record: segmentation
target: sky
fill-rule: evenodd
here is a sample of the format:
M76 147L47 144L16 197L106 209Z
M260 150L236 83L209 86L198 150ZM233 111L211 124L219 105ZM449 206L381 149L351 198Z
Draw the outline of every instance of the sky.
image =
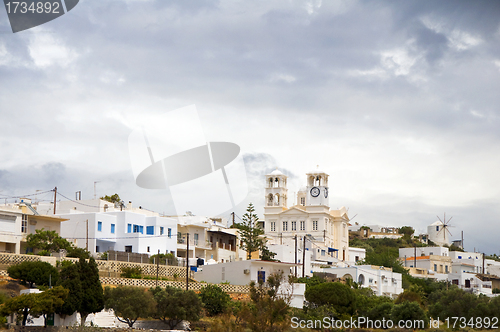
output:
M265 176L277 167L289 177L289 206L300 187L305 185L305 173L318 167L329 174L331 208L347 207L352 223L397 226L411 225L420 233L445 213L450 220L452 239L459 239L463 230L466 250L499 254L500 210L500 1L262 1L82 0L73 10L55 20L29 30L12 33L5 10L0 7L0 197L14 202L12 197L36 193L35 200L51 201L52 193L42 193L57 186L60 193L72 199L79 190L84 200L94 198L94 181L97 196L118 193L123 200L165 214L184 213L174 209L170 190L139 188L135 183L127 140L135 128L157 122L167 112L195 104L207 142L232 142L238 145L247 170L248 194L234 209L239 217L252 201L259 216L263 215ZM203 205L191 207L193 214L203 214ZM175 123L165 123L165 131L176 131ZM227 217L232 210L219 212Z

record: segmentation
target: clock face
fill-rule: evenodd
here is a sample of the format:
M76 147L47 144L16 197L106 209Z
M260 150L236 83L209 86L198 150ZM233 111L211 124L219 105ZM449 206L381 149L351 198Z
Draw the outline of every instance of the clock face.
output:
M313 187L310 191L311 195L314 197L315 197L319 196L320 192L320 189L316 187Z
M325 188L324 195L326 199L328 196L328 188Z

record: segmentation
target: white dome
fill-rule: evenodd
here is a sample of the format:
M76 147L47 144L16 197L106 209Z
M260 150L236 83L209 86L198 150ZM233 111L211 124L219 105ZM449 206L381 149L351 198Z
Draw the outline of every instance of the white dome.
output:
M276 168L273 172L270 173L270 175L284 175L283 173Z
M306 173L307 174L325 174L327 173L319 169L319 165L318 164L317 168L311 171Z

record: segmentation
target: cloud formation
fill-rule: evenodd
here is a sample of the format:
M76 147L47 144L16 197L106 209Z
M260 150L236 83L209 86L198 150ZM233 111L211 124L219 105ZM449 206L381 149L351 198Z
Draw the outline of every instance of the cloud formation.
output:
M422 229L444 212L454 217L455 228L466 230L467 248L495 252L495 240L487 237L500 231L495 203L500 195L499 157L500 83L500 3L493 1L416 1L394 2L366 1L191 1L87 0L61 18L30 30L11 35L6 16L0 16L0 101L1 131L0 194L14 195L57 187L69 194L82 189L85 198L93 198L93 182L97 180L98 196L118 192L123 198L161 212L173 213L168 194L135 187L127 152L127 136L137 124L155 120L161 113L196 103L208 141L233 141L242 147L252 183L248 201L253 201L262 217L264 200L263 175L277 166L291 176L289 198L305 181L305 173L318 165L330 174L332 207L348 206L359 223L409 225Z

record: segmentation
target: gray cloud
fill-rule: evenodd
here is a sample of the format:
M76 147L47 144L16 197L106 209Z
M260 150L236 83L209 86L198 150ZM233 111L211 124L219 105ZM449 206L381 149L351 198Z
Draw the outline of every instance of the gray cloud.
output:
M350 206L350 212L373 223L424 224L446 210L467 226L477 217L494 234L499 228L494 221L499 212L489 202L498 200L500 181L498 174L499 123L500 45L499 4L494 1L317 2L289 1L274 2L194 1L87 1L82 2L65 16L37 28L17 34L0 33L0 115L2 119L0 175L1 194L25 193L56 186L66 193L82 190L86 198L93 197L93 183L97 180L98 195L119 193L124 199L165 213L173 213L169 193L136 188L130 168L127 144L128 133L142 121L152 121L161 113L195 103L200 111L208 141L233 141L243 148L251 190L247 199L237 209L243 211L250 200L262 211L264 174L278 167L290 177L290 195L303 184L306 172L318 164L330 174L332 206ZM471 228L471 246L482 243ZM0 20L0 30L11 31L5 18Z

